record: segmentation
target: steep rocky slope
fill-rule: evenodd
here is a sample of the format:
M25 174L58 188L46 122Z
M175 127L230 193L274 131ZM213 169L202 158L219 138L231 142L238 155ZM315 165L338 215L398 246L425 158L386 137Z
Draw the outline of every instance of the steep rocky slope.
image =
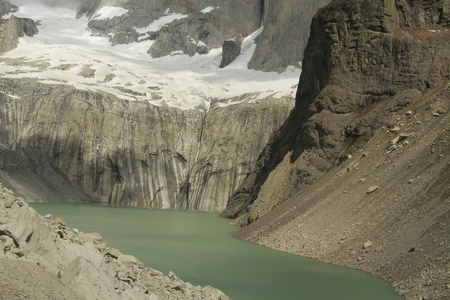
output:
M143 266L134 256L122 254L119 250L108 247L99 233L84 233L72 228L66 227L64 220L48 215L44 218L26 204L22 198L16 198L12 191L5 188L0 183L0 243L2 247L0 254L0 298L5 299L223 299L230 299L220 291L208 286L204 287L196 286L181 280L172 272L166 277L160 272Z
M249 175L231 199L222 215L237 218L235 224L248 225L237 236L272 248L364 270L392 282L399 293L410 299L446 299L450 296L448 286L449 250L450 169L449 153L450 63L448 16L448 1L385 1L373 2L353 0L349 1L334 1L318 12L313 21L311 35L305 54L295 108L286 122L273 136L259 158L254 173Z
M287 121L273 136L259 158L253 173L249 175L230 200L222 216L241 217L244 223L253 221L303 187L309 185L319 178L333 166L341 163L368 140L376 129L380 128L390 117L392 113L407 105L413 99L418 99L426 89L444 86L449 77L449 68L448 31L446 15L439 12L445 11L445 1L425 5L420 2L387 1L366 5L359 1L335 1L320 11L313 20L310 40L307 47L295 107ZM295 170L286 175L286 185L272 190L263 207L257 208L263 213L251 212L249 205L255 202L262 185L271 172L283 161L294 166ZM387 108L378 104L388 102Z
M50 160L55 168L67 176L70 181L87 192L101 196L103 201L115 205L168 208L184 208L219 211L225 207L227 199L250 170L258 154L264 146L273 130L279 127L292 108L293 100L289 97L274 100L270 97L259 99L256 104L250 99L243 103L222 108L217 107L206 112L202 110L183 110L167 107L154 106L146 102L124 100L107 93L79 90L70 86L41 84L33 80L22 80L0 79L1 142L13 149L22 148L33 153L44 162Z
M237 237L275 249L367 271L375 276L391 281L398 293L410 299L446 299L450 297L449 283L450 251L450 147L450 86L448 82L443 88L430 89L417 99L409 100L410 104L395 113L372 137L369 142L339 167L334 167L323 177L290 198L273 210L239 232ZM280 167L261 188L261 193L270 193L270 187L278 188L286 185L288 175L296 170L295 165L283 162L284 172L280 174ZM257 210L262 204L254 204ZM385 102L379 105L390 105Z

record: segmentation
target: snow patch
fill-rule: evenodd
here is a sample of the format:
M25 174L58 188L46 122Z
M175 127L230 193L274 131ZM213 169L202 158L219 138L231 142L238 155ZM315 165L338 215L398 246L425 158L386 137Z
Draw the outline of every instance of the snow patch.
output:
M120 98L136 101L145 101L158 106L166 105L183 109L192 109L201 107L208 110L212 105L221 106L234 105L240 103L229 99L248 93L253 93L253 102L268 96L277 98L285 96L294 97L301 70L290 67L283 73L249 70L247 66L255 48L254 39L262 32L262 28L244 39L242 46L242 54L231 64L224 69L219 68L222 57L222 48L212 49L208 54L189 57L180 51L175 51L166 57L152 58L147 52L154 42L150 41L112 46L106 38L91 36L86 28L87 18L75 19L76 11L54 7L50 8L36 2L25 4L15 15L19 17L25 17L42 20L38 35L20 38L18 47L0 56L0 76L10 78L35 78L41 82L52 84L69 84L79 89L104 91L115 95ZM172 14L161 17L150 29L165 25L186 15ZM87 78L78 75L86 65L95 71L94 76ZM197 45L204 45L199 40Z
M141 34L144 34L150 32L156 32L158 31L169 24L177 20L182 19L188 17L188 15L185 15L173 13L171 14L162 16L162 17L154 21L150 24L147 26L143 28L137 28L136 31Z
M112 19L116 17L120 17L128 13L128 10L121 7L117 7L105 6L99 10L93 18L93 19L100 20L105 20Z
M207 7L200 11L204 14L208 13L214 10L215 8L211 6ZM217 6L216 8L218 8Z

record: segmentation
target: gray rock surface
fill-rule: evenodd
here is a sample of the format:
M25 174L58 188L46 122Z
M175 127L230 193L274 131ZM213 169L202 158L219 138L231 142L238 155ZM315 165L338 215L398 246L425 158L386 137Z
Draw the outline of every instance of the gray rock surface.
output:
M11 13L17 12L18 8L16 5L12 5L9 1L4 0L0 0L0 19L3 19L4 16L7 15Z
M309 36L311 20L317 9L329 3L331 0L313 1L309 0L281 1L206 1L202 0L188 1L161 1L151 2L140 0L124 1L97 0L83 7L78 11L78 16L86 15L91 18L88 25L93 35L108 36L113 44L128 43L150 39L156 41L147 52L153 57L161 57L176 53L184 53L190 56L208 53L210 49L222 47L224 42L239 35L246 37L262 26L264 30L257 40L257 47L252 58L249 63L249 68L258 70L283 72L290 65L297 67L302 59L304 50ZM128 13L111 19L101 20L95 17L97 12L104 6L118 6L127 9ZM161 28L145 32L138 28L144 28L159 18L168 16L175 13L184 16Z
M106 93L78 90L73 87L61 85L52 86L38 83L32 80L20 80L0 79L0 110L2 121L0 141L11 149L23 149L50 163L59 172L65 175L73 184L87 192L101 197L102 201L115 205L166 208L184 208L219 211L225 207L227 200L249 172L273 130L279 127L287 117L293 105L293 99L289 97L278 99L270 97L253 102L254 95L244 95L238 100L249 99L240 104L213 108L206 112L202 110L182 110L166 107L158 107L145 102L127 101Z
M235 222L247 226L236 236L259 244L292 253L364 270L392 282L397 292L409 299L446 299L450 297L448 268L449 264L449 155L449 125L450 41L447 15L441 13L448 7L448 1L373 1L333 1L313 18L311 36L306 49L295 107L285 124L275 133L262 153L255 167L230 200L223 216L238 217ZM364 245L370 239L372 246Z
M18 18L13 15L7 20L0 20L0 53L4 52L9 51L17 47L19 37L23 37L25 35L30 36L30 37L38 33L38 29L37 29L36 24L32 19L24 18Z
M391 1L363 5L361 1L335 1L319 11L312 23L311 37L305 52L302 73L296 99L296 106L285 124L274 134L257 162L254 173L250 174L230 200L223 216L237 217L249 212L248 206L256 200L262 185L272 171L289 155L297 170L308 170L309 177L316 180L334 166L348 159L348 155L362 146L390 117L394 113L420 97L426 89L442 86L449 78L449 64L448 29L439 26L447 21L439 12L445 1L438 1L430 7L417 0L410 3ZM273 198L269 206L274 207L312 182L297 177L298 172L292 170L290 187L280 188L277 192L282 196ZM424 27L409 28L410 24L428 24ZM434 18L429 14L434 11Z
M282 72L289 66L301 67L299 65L303 58L303 53L309 37L310 31L310 25L313 17L318 9L328 4L332 0L317 0L313 1L307 0L295 0L287 2L283 0L265 1L264 8L263 20L262 24L264 29L257 41L257 46L253 56L248 65L250 69Z
M5 299L157 299L229 299L223 292L211 287L192 286L189 282L184 282L172 273L172 276L165 276L160 272L143 266L141 262L133 256L121 254L117 249L110 248L98 233L86 234L65 226L60 223L39 215L20 198L16 198L14 194L0 184L0 243L2 247L0 254L0 298Z

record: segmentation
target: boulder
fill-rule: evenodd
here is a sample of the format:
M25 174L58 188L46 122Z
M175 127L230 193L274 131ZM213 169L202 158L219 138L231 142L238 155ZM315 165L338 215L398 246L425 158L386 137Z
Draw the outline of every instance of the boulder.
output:
M238 35L233 39L224 41L224 43L222 49L222 60L220 64L220 68L223 68L230 64L240 55L243 39L242 35Z

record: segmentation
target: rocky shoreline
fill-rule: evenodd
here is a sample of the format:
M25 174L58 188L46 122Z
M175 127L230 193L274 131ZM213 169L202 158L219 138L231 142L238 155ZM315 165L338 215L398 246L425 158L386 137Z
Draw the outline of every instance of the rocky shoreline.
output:
M49 215L42 217L20 197L16 197L13 192L0 184L0 239L3 249L0 253L0 299L149 299L153 300L162 299L229 299L223 292L210 286L200 287L183 281L171 271L167 276L156 270L146 267L134 256L123 254L118 250L108 246L99 233L84 233L75 228L69 228L61 218L53 218Z

